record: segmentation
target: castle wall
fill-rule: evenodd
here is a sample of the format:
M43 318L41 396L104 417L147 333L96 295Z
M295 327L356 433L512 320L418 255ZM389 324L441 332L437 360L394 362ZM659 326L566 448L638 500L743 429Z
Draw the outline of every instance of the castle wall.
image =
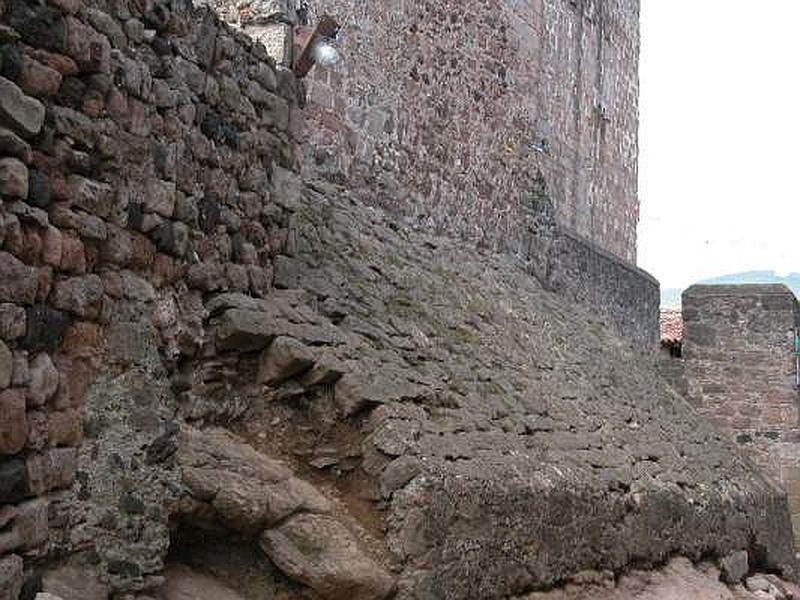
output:
M519 218L539 169L544 174L560 224L617 256L636 262L639 1L559 0L408 2L353 2L349 0L317 0L311 4L316 15L331 13L345 25L341 43L346 61L332 70L317 69L308 82L309 100L306 134L309 155L306 165L365 187L363 194L373 202L407 215L411 222L484 242L492 246L514 249L524 227Z
M163 500L177 484L161 473L175 448L177 406L171 398L165 372L198 355L214 357L214 347L203 335L204 297L213 292L233 291L260 298L273 289L273 259L290 247L290 208L299 191L291 123L297 98L294 77L277 71L263 47L225 25L210 11L195 11L183 0L155 3L66 0L48 3L25 0L0 1L0 423L0 598L16 598L22 575L21 554L30 560L82 550L96 555L97 569L118 590L138 590L156 583L168 539ZM96 390L92 410L87 410L87 393L99 375L110 383ZM214 386L215 375L205 370L203 386ZM134 371L125 382L115 379L125 370Z
M683 381L688 399L758 465L785 487L789 499L796 539L800 538L800 399L795 381L794 333L798 321L798 304L792 292L783 285L698 286L687 289L683 295L684 338L683 343Z
M330 69L315 67L307 81L306 121L300 130L305 170L344 182L363 199L401 216L407 226L431 229L479 242L521 257L545 286L587 306L640 347L651 349L657 346L658 284L652 277L634 266L637 201L638 3L578 2L563 0L531 0L509 4L477 2L439 5L435 8L409 3L351 3L338 0L312 2L313 16L331 13L345 25L340 46L346 58L342 64ZM282 0L204 0L224 18L263 43L280 59L289 33L284 24L267 22L273 13L294 19L293 3ZM542 202L546 203L546 228L541 227Z

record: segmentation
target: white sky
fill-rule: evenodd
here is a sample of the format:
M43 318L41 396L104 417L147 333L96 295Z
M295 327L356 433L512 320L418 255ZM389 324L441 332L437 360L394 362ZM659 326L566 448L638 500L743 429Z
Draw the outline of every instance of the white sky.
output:
M798 200L800 164L800 0L642 0L642 27L639 178L641 209L638 244L639 265L661 280L662 288L684 287L702 278L749 270L800 271L800 204Z

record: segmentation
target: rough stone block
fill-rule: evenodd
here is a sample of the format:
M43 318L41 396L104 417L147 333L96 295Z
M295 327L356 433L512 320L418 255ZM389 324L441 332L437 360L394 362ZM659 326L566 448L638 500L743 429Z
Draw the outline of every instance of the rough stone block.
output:
M29 351L39 351L44 350L51 352L56 350L70 321L69 317L63 312L56 310L45 304L37 304L28 310L26 316L26 334L23 344Z
M95 318L99 316L104 290L102 281L99 276L92 274L59 281L54 284L51 299L52 305L57 309L72 313L85 318Z
M11 197L27 199L29 190L29 174L28 169L23 162L15 158L2 158L0 161L0 194Z
M77 207L91 214L105 219L110 215L113 208L113 189L110 185L92 180L78 175L71 175L67 181L72 204Z
M0 460L0 505L14 504L24 499L28 492L27 469L26 471L25 461L19 458L5 458Z
M10 555L0 559L0 600L18 600L22 587L24 579L22 558L16 555Z
M298 340L288 337L277 337L263 352L260 359L258 375L258 382L270 385L277 384L302 373L312 367L315 361L314 355L311 349Z
M37 499L16 506L15 515L10 525L0 533L0 555L14 551L25 551L37 549L48 541L47 500Z
M154 179L152 179L148 182L143 201L143 206L146 211L158 214L166 218L171 218L175 210L176 198L176 184L172 182Z
M24 304L33 304L38 286L38 275L37 270L24 264L14 256L6 252L0 252L0 301Z
M68 409L61 411L53 411L48 414L48 422L49 442L51 446L78 446L82 440L83 436L82 418L78 410L72 409Z
M68 488L74 481L77 465L76 449L72 448L52 448L43 453L30 455L26 460L26 470L29 492L34 495L40 496L52 490Z
M38 134L42 127L45 115L45 108L43 104L34 98L28 96L14 83L0 76L0 119L24 138L30 138Z
M107 37L72 17L66 17L67 30L65 52L76 61L82 72L89 73L99 73L108 74L110 70L111 45Z
M13 357L11 352L7 345L4 342L0 341L0 390L4 389L10 386L12 378L13 368Z
M30 145L18 136L11 130L4 127L0 127L0 154L13 156L21 160L27 164L32 161L32 151Z
M0 454L9 455L15 454L24 448L28 430L26 417L24 391L14 388L0 393Z
M321 515L301 514L292 517L279 527L264 532L260 539L261 548L284 573L308 586L325 598L343 598L343 590L347 590L347 595L365 600L379 600L388 596L394 588L394 581L387 572L363 553L349 531L333 518Z
M721 576L724 581L731 584L737 584L741 582L749 571L748 552L743 550L729 554L720 560L720 566Z
M27 395L28 405L35 407L42 406L55 395L59 384L59 374L49 355L45 353L40 353L30 362L30 381Z
M43 97L49 97L57 94L62 80L62 76L60 72L29 57L25 56L22 60L21 71L19 79L19 84L24 91L32 96Z

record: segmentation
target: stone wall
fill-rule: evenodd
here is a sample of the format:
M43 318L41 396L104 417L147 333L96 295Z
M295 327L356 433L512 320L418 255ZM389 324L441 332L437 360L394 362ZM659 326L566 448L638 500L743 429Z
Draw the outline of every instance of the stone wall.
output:
M603 319L614 329L641 349L652 351L657 348L658 338L660 295L660 284L651 275L603 250L591 242L567 230L562 230L555 269L551 279L551 287L562 295L586 306Z
M315 14L333 14L345 25L341 43L346 60L333 70L317 70L309 81L308 166L344 176L350 183L363 185L365 197L440 232L457 233L502 249L520 236L519 217L537 172L542 171L553 196L559 223L631 263L636 261L639 14L639 1L559 0L412 2L353 2L349 0L318 0L311 3Z
M175 372L180 361L207 351L202 333L203 295L213 291L238 291L260 298L272 288L274 257L290 244L288 206L296 161L290 124L296 100L295 79L275 69L263 46L221 24L212 12L195 10L185 1L129 2L119 0L0 1L0 580L0 599L16 598L24 554L27 564L78 550L90 550L111 580L126 581L118 590L151 587L161 566L156 532L165 529L165 513L145 499L150 487L169 489L169 476L158 476L158 464L174 452L175 406L164 371ZM99 375L106 383L93 391L93 410L86 411L86 391ZM139 371L115 379L132 366ZM96 508L77 512L76 504Z
M436 3L317 0L310 3L312 18L329 13L344 25L340 44L346 60L334 69L317 69L310 75L304 168L346 182L368 201L406 216L410 223L504 249L515 248L525 233L521 219L538 173L543 173L554 200L559 224L632 263L636 261L638 120L639 0L525 0L513 2L454 1ZM279 26L263 22L280 10L294 19L293 0L203 0L257 39L273 40L270 45L283 57L282 42L274 40Z
M609 3L530 0L510 6L479 2L451 8L446 2L436 9L410 3L388 7L376 2L355 5L337 0L312 2L312 16L333 13L345 26L341 43L346 61L333 69L314 68L307 82L308 100L303 137L304 169L345 183L364 200L400 215L405 225L458 235L524 258L545 286L589 307L641 348L657 347L658 282L635 266L637 130L638 3ZM292 1L204 0L230 22L268 46L275 56L285 57L287 26L269 21L275 15L295 19ZM538 214L545 203L547 212L545 229Z
M798 322L798 304L792 292L783 285L698 286L685 290L682 301L684 326L683 353L683 381L679 383L687 392L688 399L722 431L728 434L748 456L766 472L782 483L788 494L796 539L800 539L800 398L795 381L794 335Z

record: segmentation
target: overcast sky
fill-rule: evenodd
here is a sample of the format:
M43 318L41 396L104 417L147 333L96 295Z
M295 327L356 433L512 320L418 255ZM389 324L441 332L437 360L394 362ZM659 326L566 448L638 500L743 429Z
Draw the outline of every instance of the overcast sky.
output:
M683 287L703 278L754 269L800 271L800 211L798 175L800 167L800 73L798 69L800 54L800 3L796 0L642 0L642 28L640 124L640 185L641 217L638 242L639 264L659 279L663 287Z

